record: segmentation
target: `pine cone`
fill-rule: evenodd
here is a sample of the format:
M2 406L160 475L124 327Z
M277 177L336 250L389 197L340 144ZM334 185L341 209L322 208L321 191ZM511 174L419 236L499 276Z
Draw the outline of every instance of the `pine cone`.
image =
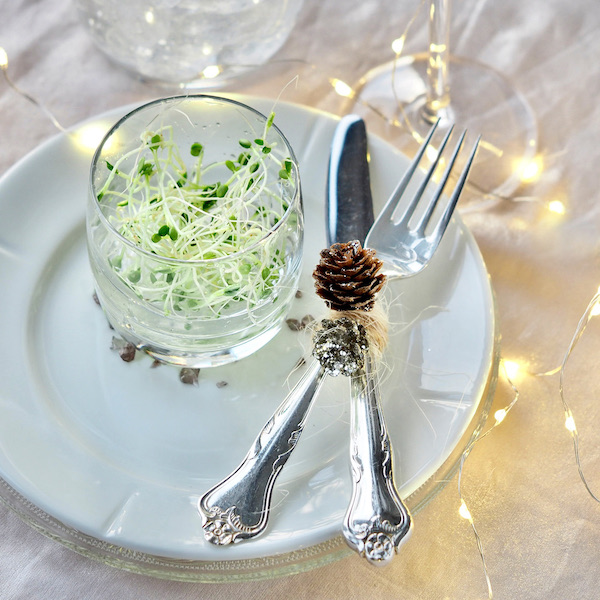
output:
M367 248L363 249L358 241L334 244L329 248L321 251L321 260L313 273L315 281L316 293L324 300L328 307L336 311L353 310L361 310L368 311L373 308L376 294L381 290L385 280L385 276L379 273L383 263L375 255L374 251Z

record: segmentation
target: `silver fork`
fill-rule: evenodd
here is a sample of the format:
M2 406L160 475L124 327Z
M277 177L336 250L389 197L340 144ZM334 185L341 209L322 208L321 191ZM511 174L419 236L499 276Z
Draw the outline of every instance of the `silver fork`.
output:
M440 121L434 124L404 175L372 226L365 240L365 246L375 250L379 258L383 260L385 273L390 278L411 276L420 272L429 262L436 250L449 223L464 186L473 162L480 140L480 135L474 145L460 175L450 198L437 222L427 231L435 209L439 202L464 143L466 131L462 133L448 161L447 165L431 198L424 197L424 193L434 174L453 131L453 126L449 128L438 149L436 156L402 214L398 215L400 204L431 141ZM416 214L419 207L423 211L420 216Z
M347 543L372 564L383 565L391 560L403 542L407 540L412 527L412 519L395 486L392 463L393 450L380 405L378 379L371 350L367 349L364 366L354 373L351 380L351 435L350 454L353 488L351 501L345 516L342 531ZM450 128L440 145L437 155L414 194L402 212L398 221L394 220L410 183L440 121L433 126L407 171L368 233L364 246L375 250L384 263L384 270L389 278L403 278L417 274L427 265L434 254L448 225L465 183L479 143L477 139L453 192L440 217L431 225L432 218L464 142L466 131L461 135L432 197L425 198L424 193L435 171L452 132Z
M295 447L303 430L313 398L317 395L327 371L315 360L262 429L245 458L235 471L204 494L198 503L206 539L216 545L226 545L255 537L266 529L270 512L271 495L276 479ZM372 563L383 564L391 558L410 529L411 519L395 487L391 465L391 447L379 405L377 383L372 368L372 356L367 352L365 367L352 378L352 436L353 496L343 527L343 532L349 544ZM423 243L426 220L415 231L404 226L412 216L439 161L439 156L421 184L417 196L400 224L394 224L390 219L400 198L404 193L433 135L434 127L392 196L367 237L374 245L376 236L381 236L376 249L392 277L403 277L415 274L425 266L433 254L447 226L471 166L476 148L472 152L443 217L443 225L438 227L427 243ZM392 229L405 234L410 250L400 262L394 259L394 252L401 252L385 232ZM425 212L431 217L460 149L459 145L443 177L441 186ZM376 226L379 234L372 234ZM449 133L442 144L447 143Z

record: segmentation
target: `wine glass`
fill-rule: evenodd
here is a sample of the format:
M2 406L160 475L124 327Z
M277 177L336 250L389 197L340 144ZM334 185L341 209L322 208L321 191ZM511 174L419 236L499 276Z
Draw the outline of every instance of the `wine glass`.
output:
M354 87L351 106L346 106L346 111L361 114L372 130L412 154L421 143L432 123L440 119L440 132L454 124L461 129L467 129L474 136L481 134L482 139L475 167L471 174L470 183L480 192L505 197L516 190L524 179L524 169L532 163L537 149L537 129L534 114L526 100L503 75L483 63L450 55L450 0L430 0L429 4L429 47L427 52L405 56L398 54L395 60L372 69Z

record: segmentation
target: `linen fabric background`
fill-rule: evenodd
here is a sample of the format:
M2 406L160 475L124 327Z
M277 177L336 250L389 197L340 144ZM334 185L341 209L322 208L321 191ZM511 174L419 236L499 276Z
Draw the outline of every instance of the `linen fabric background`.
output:
M461 205L462 216L480 245L496 293L504 358L527 363L530 373L541 373L559 366L580 318L600 283L598 255L600 131L600 6L593 0L505 0L501 2L465 0L452 3L451 46L453 53L486 62L508 77L530 102L538 119L540 152L544 166L540 179L518 191L520 201L483 202L471 198ZM463 473L463 490L481 536L495 598L529 600L596 599L600 592L600 506L587 494L578 475L558 393L558 377L526 374L514 378L521 396L503 425L475 446ZM29 528L8 509L0 505L0 599L5 600L57 599L66 600L193 600L201 598L243 600L271 598L322 599L430 599L466 600L488 598L481 562L470 525L459 516L456 478L417 516L413 536L391 566L377 570L353 556L313 571L273 580L238 584L192 584L166 581L119 571L74 553ZM5 0L0 3L0 45L8 52L10 76L21 88L46 104L66 127L115 107L150 100L171 91L145 84L109 61L94 45L79 21L71 0ZM286 90L285 99L338 114L342 104L328 80L335 77L352 84L369 69L392 58L390 43L401 34L419 2L413 0L306 0L292 35L271 64L223 89L275 98L286 83L298 74L298 82ZM582 463L592 488L600 493L600 369L600 326L592 320L569 362L564 385L580 431ZM0 80L0 175L56 131L49 119ZM407 38L405 53L425 51L428 41L424 6ZM513 392L501 375L491 412L509 404ZM546 209L554 199L563 202L567 212L559 218Z

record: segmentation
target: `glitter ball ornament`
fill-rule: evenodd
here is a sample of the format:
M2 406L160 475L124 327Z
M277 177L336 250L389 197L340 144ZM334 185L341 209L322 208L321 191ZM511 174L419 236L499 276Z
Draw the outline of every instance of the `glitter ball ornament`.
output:
M362 247L358 240L345 243L336 243L329 248L321 251L321 259L313 273L317 295L322 298L330 309L338 311L360 310L367 311L371 310L375 302L375 296L382 288L386 277L380 273L383 263L377 258L373 250Z
M368 347L368 341L365 328L358 322L346 317L333 320L329 319L323 319L313 338L313 356L318 360L329 375L334 376L341 375L350 376L364 365L364 355Z

